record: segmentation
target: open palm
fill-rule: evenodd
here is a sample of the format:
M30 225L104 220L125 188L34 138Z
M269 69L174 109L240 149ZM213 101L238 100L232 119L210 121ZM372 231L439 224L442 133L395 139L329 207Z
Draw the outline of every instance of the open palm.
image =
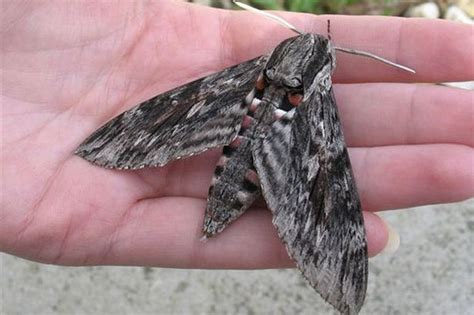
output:
M159 168L130 171L102 169L71 154L82 140L107 120L147 98L192 80L267 52L284 38L292 35L288 30L249 13L222 11L171 1L139 2L54 2L15 1L3 4L2 20L2 192L0 222L0 250L37 261L71 265L114 264L189 267L253 268L291 266L290 261L272 226L270 212L256 207L215 238L205 243L199 241L208 187L220 150L215 150ZM340 56L338 70L334 77L336 95L357 181L363 204L371 254L380 253L387 239L386 227L372 211L465 199L473 196L473 92L430 85L414 85L401 82L433 82L473 80L472 50L462 44L473 42L472 27L439 21L410 20L393 18L331 17L332 36L337 45L369 51L417 69L418 75L411 75L355 56ZM285 14L286 18L305 31L324 33L327 18L299 14Z

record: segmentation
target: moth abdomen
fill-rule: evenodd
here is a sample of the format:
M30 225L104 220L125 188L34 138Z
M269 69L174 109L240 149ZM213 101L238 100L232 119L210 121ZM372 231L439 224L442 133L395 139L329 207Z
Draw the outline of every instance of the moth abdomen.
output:
M243 185L242 186L243 190L248 192L253 193L259 190L260 188L260 182L258 176L258 175L252 165L252 168L249 168L246 173L244 177Z
M203 230L204 235L208 238L220 232L232 222L246 211L260 194L260 189L258 176L253 166L252 156L251 152L252 136L258 123L259 122L248 116L243 120L241 129L238 136L228 145L223 148L222 155L219 160L216 167L209 192L208 203L205 214Z
M226 157L230 158L232 155L236 150L237 149L228 145L226 146L224 146L223 149L222 154Z

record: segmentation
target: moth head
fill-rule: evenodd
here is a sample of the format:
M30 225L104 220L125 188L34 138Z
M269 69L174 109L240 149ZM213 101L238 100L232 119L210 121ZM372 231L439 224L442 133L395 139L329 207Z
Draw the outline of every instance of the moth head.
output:
M306 33L283 41L274 51L267 63L264 73L265 78L267 82L284 88L289 91L302 91L310 86L313 82L317 75L319 78L323 72L330 76L335 66L335 56L333 47L328 39L320 35Z

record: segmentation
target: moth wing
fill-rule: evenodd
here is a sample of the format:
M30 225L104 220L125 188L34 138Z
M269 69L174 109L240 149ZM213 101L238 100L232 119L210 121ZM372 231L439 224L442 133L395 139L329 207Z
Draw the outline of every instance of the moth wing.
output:
M267 56L262 56L255 59L239 64L154 97L115 117L89 136L77 149L75 153L91 162L104 167L133 169L151 166L162 166L171 160L192 155L210 148L230 143L235 137L240 129L242 119L248 109L243 103L246 96L252 89L266 61Z
M322 297L342 313L347 314L357 313L364 302L367 284L368 264L366 239L360 202L356 188L347 150L344 141L332 89L329 88L325 91L306 96L301 104L272 125L268 133L253 146L253 157L255 166L260 179L264 197L273 214L273 222L290 255L304 276Z

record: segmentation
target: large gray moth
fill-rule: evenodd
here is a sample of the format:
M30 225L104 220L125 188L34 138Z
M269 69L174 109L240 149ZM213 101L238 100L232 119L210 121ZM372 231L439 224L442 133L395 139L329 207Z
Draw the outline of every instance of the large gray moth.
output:
M229 68L154 97L119 115L98 129L79 146L75 153L93 163L105 167L120 169L135 169L165 165L172 160L190 156L210 148L224 146L209 189L208 202L204 217L203 234L205 238L213 237L245 212L259 196L263 195L273 215L273 223L290 256L309 283L328 302L343 314L358 313L365 299L368 270L367 245L360 203L339 119L332 88L331 75L335 67L335 48L327 38L314 34L301 34L281 42L271 53Z

